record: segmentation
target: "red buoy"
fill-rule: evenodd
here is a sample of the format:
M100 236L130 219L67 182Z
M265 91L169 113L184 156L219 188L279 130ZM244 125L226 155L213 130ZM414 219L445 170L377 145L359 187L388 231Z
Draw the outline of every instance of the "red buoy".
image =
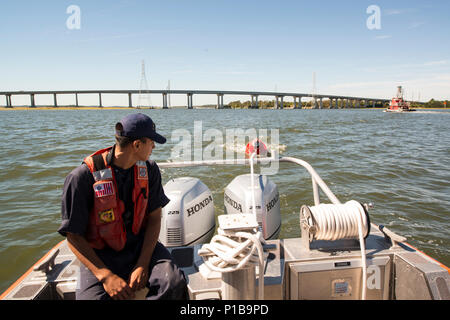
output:
M256 152L256 155L264 157L268 156L268 151L266 145L259 139L254 139L254 140L248 143L246 147L245 154L246 158L248 158L252 155L251 154Z

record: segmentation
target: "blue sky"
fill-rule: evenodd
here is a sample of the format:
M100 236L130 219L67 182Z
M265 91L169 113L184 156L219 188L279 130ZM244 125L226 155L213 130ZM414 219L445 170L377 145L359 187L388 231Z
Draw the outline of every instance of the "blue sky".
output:
M184 0L147 1L139 0L8 1L2 0L0 14L0 91L13 90L130 89L139 89L141 76L141 61L145 60L147 79L150 89L165 89L170 79L172 89L245 90L311 93L312 89L312 73L316 73L316 92L322 94L335 94L389 98L395 94L397 85L403 85L409 99L426 101L430 99L450 99L450 1L384 1L374 0L310 1L212 0L208 1ZM377 5L381 11L380 29L369 30L366 22L372 15L365 11L371 5ZM65 23L72 16L65 11L71 4L80 7L80 29L69 29ZM113 97L104 97L104 104L127 104L126 97L120 99ZM217 97L196 97L194 103L216 103ZM186 104L185 96L172 96L172 104ZM152 96L152 103L161 104L160 96ZM86 97L86 103L96 101L97 97ZM5 105L4 98L0 96L0 105Z

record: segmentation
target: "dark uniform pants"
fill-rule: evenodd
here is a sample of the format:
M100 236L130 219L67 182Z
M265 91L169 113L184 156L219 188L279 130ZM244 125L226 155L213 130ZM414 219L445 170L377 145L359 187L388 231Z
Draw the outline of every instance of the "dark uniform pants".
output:
M179 300L188 298L186 283L184 274L173 261L169 251L159 242L157 242L152 257L149 268L150 276L146 287L150 289L145 299L152 300L160 300L175 299ZM111 298L105 291L102 283L93 275L91 271L81 264L79 281L77 285L76 296L76 300L110 300Z

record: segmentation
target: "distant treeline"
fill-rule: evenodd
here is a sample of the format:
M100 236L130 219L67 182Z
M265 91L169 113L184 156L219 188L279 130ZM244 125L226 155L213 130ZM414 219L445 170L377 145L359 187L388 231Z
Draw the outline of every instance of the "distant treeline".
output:
M442 101L431 99L431 100L427 102L422 104L414 102L410 105L414 107L431 108L450 108L449 101L449 100Z
M247 101L243 102L239 101L231 101L227 106L234 109L245 108L251 108L251 101ZM258 101L259 108L263 109L268 108L266 109L275 108L275 100L265 100L261 101ZM301 108L313 108L313 104L312 100L307 102L301 102ZM290 108L294 108L294 102L283 101L283 108L289 109ZM330 107L330 100L322 100L322 107L326 109ZM342 108L345 106L345 102L339 100L339 107ZM375 107L383 107L383 104L376 104ZM333 108L336 108L336 103L334 100L333 104ZM318 106L320 102L317 99L316 102ZM348 102L348 107L350 107L350 102ZM297 101L297 107L300 107L298 103ZM281 104L281 100L279 100L279 104ZM372 105L370 103L370 108ZM352 106L355 107L355 105Z
M440 101L432 99L428 102L424 103L419 103L415 102L411 103L411 107L432 108L450 108L449 101ZM251 101L243 101L245 102L239 100L230 102L224 106L224 108L241 109L251 108L252 104ZM258 102L259 108L264 109L269 109L275 107L275 100L263 100ZM294 102L289 102L283 101L283 108L294 108ZM302 102L302 108L312 108L312 100L307 102ZM322 107L326 109L330 107L330 100L323 100ZM384 108L388 106L388 103L384 104L377 102L375 105L376 108ZM214 108L216 107L215 103L210 105L204 105L198 107L207 107ZM344 101L339 101L339 107L343 108L345 105ZM366 107L372 107L372 103L370 101ZM335 100L333 103L333 108L336 108ZM348 107L350 107L350 103L349 101ZM360 107L364 107L361 103ZM352 107L356 107L354 104ZM278 102L281 104L281 101ZM316 102L319 104L319 101Z

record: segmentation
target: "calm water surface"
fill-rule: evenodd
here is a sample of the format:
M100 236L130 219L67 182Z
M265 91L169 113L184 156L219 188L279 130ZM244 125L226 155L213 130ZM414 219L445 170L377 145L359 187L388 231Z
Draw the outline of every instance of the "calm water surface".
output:
M404 114L384 113L380 110L197 110L176 109L172 110L140 110L155 120L158 130L168 138L168 143L156 146L152 158L158 162L163 162L170 158L172 149L177 143L170 140L173 131L182 128L194 134L194 121L202 121L203 132L213 127L225 133L227 128L256 129L279 130L279 144L271 147L279 149L282 156L298 157L307 161L311 164L341 202L353 199L363 202L372 202L376 206L369 212L373 222L386 225L392 230L408 238L408 242L446 265L450 266L450 208L450 111L427 111ZM28 110L0 111L0 133L2 140L0 147L0 294L47 251L63 239L56 231L60 223L60 208L62 188L65 176L89 154L96 150L113 144L114 124L127 114L137 110ZM280 237L300 237L299 210L302 204L313 205L311 181L305 170L290 164L281 164L278 175L270 177L278 185L282 210L282 228ZM223 214L223 189L237 175L250 172L246 167L162 169L163 183L175 176L194 176L199 178L212 190L217 214ZM224 150L234 147L225 143Z

